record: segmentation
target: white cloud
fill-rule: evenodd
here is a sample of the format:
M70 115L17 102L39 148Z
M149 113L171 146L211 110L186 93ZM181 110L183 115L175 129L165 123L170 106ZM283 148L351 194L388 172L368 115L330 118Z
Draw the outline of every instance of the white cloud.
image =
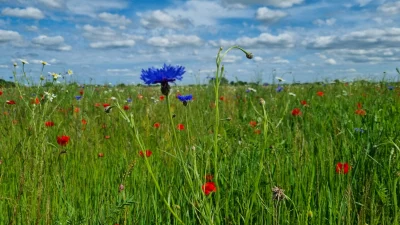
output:
M358 3L360 7L362 7L367 5L373 0L357 0L356 2Z
M129 72L132 70L128 69L107 69L106 72L111 73L124 73Z
M330 65L336 65L337 64L336 60L332 59L334 58L328 58L330 59L326 59L325 62L326 63Z
M187 35L189 36L183 35L170 35L162 37L160 36L153 37L149 39L148 39L147 43L153 46L160 47L165 47L170 48L170 47L191 46L197 46L201 45L202 41L198 36L192 35Z
M0 68L9 68L9 66L7 65L0 65Z
M224 3L233 4L250 5L254 4L267 5L276 7L285 8L291 7L296 4L300 4L304 1L302 0L223 0Z
M122 16L117 14L113 14L105 12L98 14L98 18L103 21L108 23L113 26L117 26L124 27L128 25L132 22L129 18L128 20L123 14Z
M85 15L95 17L98 12L102 12L110 10L119 10L124 9L128 7L128 2L124 0L101 0L91 1L73 0L69 0L65 2L66 6L72 13L80 15Z
M0 44L3 43L9 42L17 40L20 40L21 38L20 34L18 32L7 30L1 30L0 28Z
M332 18L324 20L318 19L313 21L314 24L317 25L321 26L325 25L330 26L334 25L336 21L336 19Z
M280 57L273 57L270 61L270 63L275 64L288 64L289 62L289 61Z
M25 8L19 9L21 8L11 8L7 7L2 10L2 14L6 16L17 17L32 19L38 19L36 20L42 19L44 18L44 14L39 9L31 7Z
M56 8L60 8L64 5L63 4L61 0L38 0L38 2L42 3L47 6L49 7Z
M180 18L179 17L175 17L167 13L160 10L155 10L157 11L151 11L144 15L140 14L137 14L142 17L140 21L141 25L146 28L152 29L157 28L181 29L185 28L189 24L190 24L189 20Z
M234 55L227 55L223 58L223 62L226 63L235 63L241 60L242 58L242 57Z
M400 1L396 1L398 2L393 2L384 4L378 7L378 11L389 14L400 14Z
M259 62L263 61L263 58L258 56L255 56L253 59L254 61Z
M132 47L135 45L135 41L133 40L117 40L113 41L102 41L90 43L90 47L95 48L117 48Z
M287 13L284 12L279 10L272 10L266 7L261 7L263 8L258 8L256 14L256 19L257 19L265 23L272 23L277 21L286 16L287 16Z
M26 30L34 32L34 31L38 31L38 27L33 25L31 26L26 26Z
M41 35L37 37L32 39L32 43L36 46L38 47L42 47L48 50L63 51L68 51L72 49L72 47L64 43L64 38L61 36L56 36L50 37L45 35Z
M223 40L221 40L217 42L211 41L210 44L216 47L223 46L227 46L238 45L243 47L252 48L262 47L281 48L291 48L295 46L295 39L294 34L286 32L275 36L268 33L263 33L258 36L253 38L249 37L242 37L237 39L233 41Z

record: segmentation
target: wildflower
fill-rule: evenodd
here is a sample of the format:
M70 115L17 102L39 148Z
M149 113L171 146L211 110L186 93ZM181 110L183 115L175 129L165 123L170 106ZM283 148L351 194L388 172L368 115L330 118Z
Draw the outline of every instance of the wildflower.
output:
M293 116L298 116L302 115L302 113L300 109L298 108L294 108L291 113Z
M17 63L15 61L13 64L14 67L17 67ZM12 77L11 76L11 78L12 78Z
M47 65L51 65L45 61L40 61L40 62L43 66Z
M214 192L218 191L217 190L216 186L214 182L206 182L202 187L202 189L204 193L204 194L208 196L210 193Z
M4 92L0 90L0 97L3 93Z
M61 146L66 146L68 144L70 137L68 136L62 135L64 136L59 137L61 136L57 136L57 143Z
M60 76L59 74L55 73L51 73L50 75L52 76L54 81L58 79Z
M110 136L109 135L105 135L104 138L106 139L110 139Z
M25 60L23 59L19 59L23 65L28 64L30 64Z
M362 109L357 109L355 112L355 114L359 115L364 116L366 115L366 111Z
M357 105L357 109L362 109L362 103L358 102Z
M79 113L80 112L80 108L78 107L74 107L74 111L75 113Z
M104 157L104 153L100 153L102 152L98 153L98 157L100 158Z
M131 98L127 98L126 102L128 103L132 102L132 99Z
M88 122L84 119L81 120L82 125L86 125L87 123Z
M82 91L81 89L79 92L80 95L83 95L84 93L83 89Z
M182 95L178 96L178 99L182 102L184 106L186 106L188 102L189 101L193 100L193 96L191 94L189 95Z
M257 122L255 121L250 121L249 124L251 127L255 127L257 124Z
M301 105L306 106L307 106L307 101L306 100L302 100L300 101Z
M73 75L73 71L70 69L68 69L67 74L69 75Z
M317 95L321 97L324 96L324 92L320 91L319 92L318 90Z
M184 130L185 128L183 124L178 124L177 127L178 130Z
M112 96L112 97L109 98L112 100L117 100L117 98Z
M48 92L44 92L44 94L51 103L53 99L56 98L56 95Z
M225 100L224 96L220 96L219 100L224 101Z
M185 72L185 68L182 66L176 66L168 65L164 64L163 68L158 69L154 68L150 68L147 70L142 69L141 78L147 85L159 83L161 84L161 93L167 96L169 93L170 89L169 82L173 82L176 80L182 80L182 76Z
M125 111L129 110L130 107L128 105L124 105L123 108Z
M261 99L260 97L259 102L262 106L264 106L266 102L265 101L262 97Z
M159 128L160 127L160 123L157 122L153 124L154 129L155 128Z
M75 96L76 100L79 100L77 101L81 100L82 96Z
M8 100L7 99L6 104L13 105L17 103L13 100Z
M296 97L296 94L291 92L287 93L292 96Z
M139 99L142 99L143 97L144 96L140 94L136 97Z
M392 91L393 89L394 91L394 87L392 86L388 86L388 90Z
M163 95L159 97L160 101L163 101L165 97L164 95Z
M146 152L140 151L139 153L140 157L145 157L143 156L150 157L152 155L152 151L148 150L144 151Z
M124 190L124 186L125 185L121 184L119 186L119 192L123 191Z
M38 105L39 103L40 105L40 99L36 97L37 98L33 99L31 103L34 104Z
M254 134L261 134L261 130L259 129L255 129L254 132Z
M366 131L364 129L360 128L354 128L354 131L359 133L363 133Z
M279 86L276 88L276 92L278 92L278 93L283 91L285 89L281 86Z
M254 89L249 87L249 89L248 87L246 91L247 93L252 92L256 93L258 91Z
M263 86L269 86L269 83L263 83Z
M280 82L284 82L285 80L283 78L279 77L274 77Z
M54 122L50 121L46 121L45 124L46 127L50 127L54 126Z
M340 163L337 163L335 171L337 172L335 173L341 174L339 173L347 174L349 171L350 167L348 163L344 163L338 162Z
M273 195L272 199L274 200L281 201L279 200L283 200L287 197L286 196L284 193L284 189L279 188L279 187L276 186L272 188Z

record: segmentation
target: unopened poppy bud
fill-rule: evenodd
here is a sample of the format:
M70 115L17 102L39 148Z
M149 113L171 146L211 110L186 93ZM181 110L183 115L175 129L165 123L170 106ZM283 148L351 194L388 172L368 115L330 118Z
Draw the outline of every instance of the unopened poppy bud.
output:
M246 57L249 59L252 59L253 58L253 54L251 53L246 53Z

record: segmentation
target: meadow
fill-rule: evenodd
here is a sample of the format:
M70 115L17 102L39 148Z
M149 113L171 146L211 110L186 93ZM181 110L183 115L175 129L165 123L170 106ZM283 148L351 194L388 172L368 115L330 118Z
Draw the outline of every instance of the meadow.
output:
M1 88L0 148L0 224L263 224L359 224L378 225L399 223L400 131L400 88L396 82L383 81L379 82L359 81L344 83L290 85L278 80L276 84L244 86L220 86L218 82L224 70L217 57L217 72L214 84L185 86L173 85L129 86L86 85L67 82ZM15 81L24 80L24 71L20 68L32 66L25 64L14 68ZM185 100L178 96L193 95Z

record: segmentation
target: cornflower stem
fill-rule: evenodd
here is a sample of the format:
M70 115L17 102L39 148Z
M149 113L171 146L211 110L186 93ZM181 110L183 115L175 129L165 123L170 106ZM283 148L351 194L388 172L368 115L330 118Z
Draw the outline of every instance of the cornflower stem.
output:
M146 156L145 155L144 159L146 167L152 178L158 192L159 193L168 209L175 218L179 223L184 224L184 223L174 211L171 207L164 195L158 182L150 164ZM121 107L117 102L118 109L119 109L122 116L130 125L134 132L136 140L137 140L141 149L146 149L144 144L141 138L140 137L138 130L136 128L135 121L132 114L131 114L129 118L128 116Z

